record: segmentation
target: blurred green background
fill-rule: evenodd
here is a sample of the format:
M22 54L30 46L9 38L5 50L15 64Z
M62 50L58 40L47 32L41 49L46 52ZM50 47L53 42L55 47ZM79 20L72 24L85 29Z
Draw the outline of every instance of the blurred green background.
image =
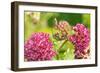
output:
M70 22L68 23L72 26L74 26L78 23L82 23L83 24L88 28L90 28L90 14L73 13L67 13L51 12L33 12L25 11L24 16L24 25L25 23L24 30L24 41L28 40L29 38L32 34L32 33L37 32L45 32L50 34L50 37L54 44L54 50L56 50L60 53L55 57L54 56L53 60L69 60L74 59L74 45L69 41L66 42L60 50L59 49L60 45L64 42L62 41L58 41L54 39L53 39L52 35L54 31L55 32L53 29L55 22L54 20L56 17L57 21L65 20L64 21Z

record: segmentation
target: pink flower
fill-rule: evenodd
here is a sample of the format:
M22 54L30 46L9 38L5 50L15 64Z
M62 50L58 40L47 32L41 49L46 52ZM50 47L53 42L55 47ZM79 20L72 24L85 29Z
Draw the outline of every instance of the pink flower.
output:
M51 60L56 54L56 53L53 49L53 44L50 39L49 34L41 32L37 32L39 33L35 33L31 36L32 37L28 39L30 40L27 40L24 46L25 50L24 48L24 56L27 61L37 61L41 60L39 61L47 60Z
M70 36L69 40L75 45L75 58L84 58L84 55L86 59L86 56L85 55L87 54L85 50L86 50L89 45L90 39L90 33L88 29L82 24L77 24L77 25L73 27L73 29L75 32L75 34L71 36ZM89 51L89 48L88 49Z

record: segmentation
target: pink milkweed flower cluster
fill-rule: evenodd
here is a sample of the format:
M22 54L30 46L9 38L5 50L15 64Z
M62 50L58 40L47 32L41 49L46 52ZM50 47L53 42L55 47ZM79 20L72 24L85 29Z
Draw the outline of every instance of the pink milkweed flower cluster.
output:
M73 27L73 29L75 31L75 34L71 36L70 36L70 40L75 45L75 57L76 59L80 59L80 58L87 58L87 56L86 55L89 53L89 48L87 49L88 46L89 46L89 42L90 42L90 33L89 30L83 24L76 24L76 26ZM87 50L87 51L86 50Z
M37 32L39 33L34 33L30 38L30 39L25 42L24 49L25 47L24 52L24 56L26 61L41 61L48 60L52 60L52 59L56 54L56 53L53 49L53 43L51 42L49 34L41 32Z

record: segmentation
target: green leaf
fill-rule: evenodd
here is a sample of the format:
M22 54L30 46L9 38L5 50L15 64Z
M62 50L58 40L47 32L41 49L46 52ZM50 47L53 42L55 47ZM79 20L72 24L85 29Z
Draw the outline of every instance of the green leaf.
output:
M66 50L67 54L67 59L74 59L74 46L69 40L67 43L67 52Z
M70 60L74 59L74 45L69 41L68 41L62 46L63 47L59 49L59 55L58 53L59 60Z
M68 35L72 35L76 33L75 32L74 30L70 30L69 32L68 30Z

